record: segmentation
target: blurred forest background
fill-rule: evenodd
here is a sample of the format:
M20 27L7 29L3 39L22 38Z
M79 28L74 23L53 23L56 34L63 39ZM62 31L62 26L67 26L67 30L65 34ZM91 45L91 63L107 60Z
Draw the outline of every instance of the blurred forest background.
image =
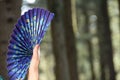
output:
M8 80L7 72L6 67L6 57L8 42L9 38L15 23L17 22L18 17L20 17L20 15L24 14L24 12L31 8L36 7L41 7L50 10L50 11L55 13L55 15L54 19L51 24L51 26L47 32L40 46L41 46L41 54L40 69L39 67L40 73L40 80L120 80L120 0L22 0L0 0L0 75L5 79L3 80Z

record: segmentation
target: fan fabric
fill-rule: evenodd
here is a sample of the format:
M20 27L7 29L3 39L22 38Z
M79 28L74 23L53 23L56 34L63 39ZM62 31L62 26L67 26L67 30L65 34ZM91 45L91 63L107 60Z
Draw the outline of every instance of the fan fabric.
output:
M45 33L48 28L49 24L50 24L52 19L53 19L54 14L47 10L39 8L34 8L30 10L24 13L25 14L21 16L18 20L17 24L15 24L9 43L7 57L7 67L8 73L10 80L24 80L25 77L27 73L30 63L33 52L33 49L36 44L40 44L42 39L43 39Z

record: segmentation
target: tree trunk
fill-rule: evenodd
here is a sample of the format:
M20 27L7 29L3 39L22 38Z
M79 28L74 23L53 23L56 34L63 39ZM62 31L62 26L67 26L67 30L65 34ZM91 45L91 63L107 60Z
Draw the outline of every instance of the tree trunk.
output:
M94 66L93 61L93 51L92 47L91 38L89 38L87 37L85 41L86 45L87 45L87 49L89 54L90 68L91 72L91 80L95 80ZM90 33L89 29L90 31L89 26L89 16L87 12L87 9L83 8L83 10L82 10L85 17L85 25L83 31L85 32L83 33L87 35L84 36L88 36Z
M112 44L111 37L110 24L108 12L107 5L107 0L101 0L101 3L99 3L98 18L98 31L99 45L101 64L101 69L104 69L104 66L106 71L108 68L109 72L106 74L109 74L109 80L114 80L116 79L115 74L115 72L113 60L113 53ZM101 79L102 80L103 80L102 78L104 74L102 74Z
M56 80L70 80L68 65L66 50L65 44L64 33L62 18L62 13L63 7L62 9L62 4L61 0L56 0L58 1L54 0L50 1L48 0L48 6L51 11L55 13L55 16L51 25L52 35L53 51L54 53L56 66L55 67Z
M91 80L95 80L94 65L93 62L93 55L92 44L90 40L87 40L88 49L89 53L90 66L91 72Z
M20 15L21 9L20 11L21 7L21 0L1 0L0 3L0 12L1 10L0 15L0 76L1 74L4 78L6 80L8 79L6 65L6 55L8 43L9 38L10 40L10 35L13 27L15 23L15 21L16 23L19 15Z
M71 2L73 1L69 0L63 0L64 8L64 17L63 15L64 22L65 36L66 41L67 53L68 58L69 68L71 80L78 80L77 64L77 57L76 44L75 37L73 29L74 25L73 27L72 13L72 8L70 8L74 5L71 5Z
M119 33L120 31L120 0L118 0L118 4L119 8L118 7L119 11Z

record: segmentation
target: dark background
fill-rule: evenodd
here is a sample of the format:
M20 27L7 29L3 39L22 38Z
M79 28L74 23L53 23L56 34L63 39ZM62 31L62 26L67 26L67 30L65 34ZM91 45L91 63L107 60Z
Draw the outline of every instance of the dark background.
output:
M10 35L14 26L21 14L22 14L29 9L35 7L41 7L50 10L50 11L55 13L55 16L51 24L51 26L47 32L40 46L41 46L41 50L40 71L40 80L120 80L120 0L22 0L0 0L0 74L5 80L9 80L8 79L6 67L6 57L8 42L10 38Z

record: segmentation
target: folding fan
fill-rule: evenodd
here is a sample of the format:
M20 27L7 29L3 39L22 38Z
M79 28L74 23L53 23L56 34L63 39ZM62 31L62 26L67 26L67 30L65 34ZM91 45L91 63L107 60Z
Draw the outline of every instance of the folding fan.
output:
M10 80L24 80L25 77L27 73L27 71L29 67L32 55L33 49L36 44L40 44L47 29L53 18L54 14L50 12L47 10L42 9L38 8L34 8L26 12L25 13L25 14L21 16L18 20L17 24L15 25L12 33L11 36L8 48L7 59L7 64L8 74L10 78Z

